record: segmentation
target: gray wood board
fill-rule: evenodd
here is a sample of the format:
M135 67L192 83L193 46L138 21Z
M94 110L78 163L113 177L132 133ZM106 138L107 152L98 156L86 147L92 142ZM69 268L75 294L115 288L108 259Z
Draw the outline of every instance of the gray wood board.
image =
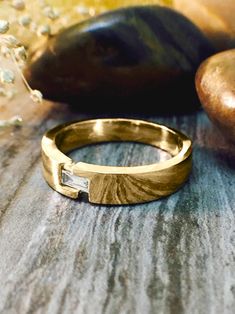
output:
M203 112L189 116L166 118L151 117L149 120L163 123L181 130L190 136L194 142L194 162L192 174L189 181L180 191L169 197L155 202L133 206L114 207L96 206L89 204L84 197L80 200L71 200L60 195L50 189L43 179L41 171L40 152L40 139L45 130L65 120L80 118L85 116L69 114L67 110L52 104L49 110L41 112L31 106L27 115L25 124L21 129L0 131L0 140L0 313L89 313L141 313L173 314L184 313L235 313L235 149L228 144L212 126ZM121 146L112 144L83 149L72 156L90 161L131 164L148 162L157 157L150 149L144 151L142 147L132 144Z

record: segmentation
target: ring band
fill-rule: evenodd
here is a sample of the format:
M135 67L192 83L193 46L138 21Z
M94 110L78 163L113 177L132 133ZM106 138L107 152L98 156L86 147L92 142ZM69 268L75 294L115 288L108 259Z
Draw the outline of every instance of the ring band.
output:
M81 191L88 193L89 202L99 204L129 204L140 203L155 200L171 194L180 188L187 179L189 175L192 165L192 143L190 139L180 132L162 125L140 120L128 119L96 119L65 124L54 128L46 133L42 139L42 155L44 175L46 181L56 191L66 196L77 199ZM152 145L166 151L173 157L168 160L149 165L128 167L108 166L95 165L82 162L75 163L65 154L76 148L95 143L109 142L112 141L133 141Z

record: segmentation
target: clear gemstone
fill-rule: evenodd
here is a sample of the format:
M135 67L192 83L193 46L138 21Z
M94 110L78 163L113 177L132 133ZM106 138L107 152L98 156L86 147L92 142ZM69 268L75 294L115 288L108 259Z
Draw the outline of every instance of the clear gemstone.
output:
M88 193L89 184L89 180L86 178L75 175L66 170L62 170L62 184L67 186L72 187L81 191Z

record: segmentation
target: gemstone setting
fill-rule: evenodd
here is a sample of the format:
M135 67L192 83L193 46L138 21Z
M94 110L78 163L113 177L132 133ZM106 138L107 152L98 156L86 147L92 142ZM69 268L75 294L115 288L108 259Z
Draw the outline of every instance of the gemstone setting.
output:
M89 179L87 179L87 178L75 175L66 170L62 169L61 183L66 186L68 186L76 189L83 192L88 193L89 191Z

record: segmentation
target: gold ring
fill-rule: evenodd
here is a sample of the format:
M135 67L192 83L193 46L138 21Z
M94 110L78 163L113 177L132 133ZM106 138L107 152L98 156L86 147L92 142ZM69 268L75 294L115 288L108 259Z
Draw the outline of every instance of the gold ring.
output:
M54 128L46 133L42 139L42 155L44 175L46 181L56 191L66 196L77 199L81 191L88 193L89 202L99 204L129 204L140 203L155 200L171 194L180 188L188 177L192 166L192 143L190 139L180 132L162 125L140 120L128 119L96 119L65 124ZM110 166L106 166L91 164L80 162L76 163L65 154L76 148L95 143L108 142L110 141L126 141L139 142L152 145L170 153L172 157L168 160L149 165L128 167Z

